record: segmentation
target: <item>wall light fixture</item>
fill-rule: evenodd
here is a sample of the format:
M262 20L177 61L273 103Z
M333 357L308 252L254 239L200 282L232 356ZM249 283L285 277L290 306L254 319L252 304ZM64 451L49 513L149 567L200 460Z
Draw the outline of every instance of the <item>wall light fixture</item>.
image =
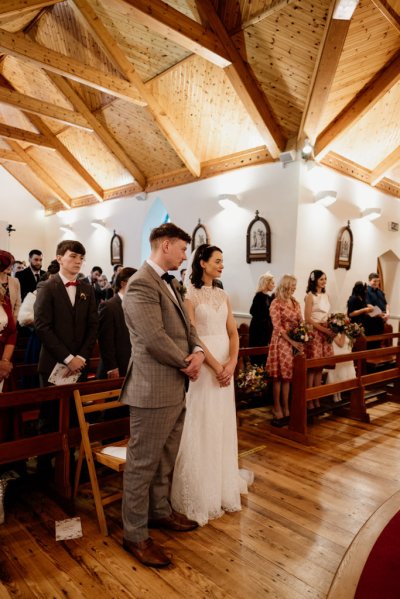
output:
M381 216L382 212L381 208L375 207L371 207L373 208L367 208L361 211L361 218L364 218L371 221L375 220Z
M234 194L222 194L218 196L218 202L221 207L226 208L237 206L240 202L240 200L238 196Z
M322 190L315 194L314 198L314 202L318 204L322 205L326 207L332 204L336 201L337 197L337 192L333 190Z
M99 219L95 219L91 221L91 225L96 228L106 227L105 226L106 224L105 220Z

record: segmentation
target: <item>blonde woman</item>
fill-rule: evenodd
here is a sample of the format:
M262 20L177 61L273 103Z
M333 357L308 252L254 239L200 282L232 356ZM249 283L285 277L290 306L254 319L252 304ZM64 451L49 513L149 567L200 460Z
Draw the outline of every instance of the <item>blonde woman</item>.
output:
M270 312L273 328L267 362L267 370L273 381L273 397L274 403L273 416L276 421L289 415L289 397L290 385L293 374L293 348L301 353L304 349L302 344L290 338L289 333L302 322L302 317L300 305L293 295L296 289L297 280L294 276L286 274L281 279L276 290L276 296L270 307Z
M272 293L275 287L274 277L270 272L266 272L259 277L258 286L250 310L252 317L249 329L249 346L256 347L264 346L269 344L272 334L272 323L270 315L270 306L275 296ZM251 359L252 363L261 365L265 364L265 356L253 356Z

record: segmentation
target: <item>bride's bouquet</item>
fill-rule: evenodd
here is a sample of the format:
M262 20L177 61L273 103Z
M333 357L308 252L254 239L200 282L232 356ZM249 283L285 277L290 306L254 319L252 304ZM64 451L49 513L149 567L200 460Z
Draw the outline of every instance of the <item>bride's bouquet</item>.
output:
M244 393L252 394L253 393L260 393L266 390L268 383L267 373L264 367L255 365L249 365L241 370L240 369L235 379L235 384L238 390Z

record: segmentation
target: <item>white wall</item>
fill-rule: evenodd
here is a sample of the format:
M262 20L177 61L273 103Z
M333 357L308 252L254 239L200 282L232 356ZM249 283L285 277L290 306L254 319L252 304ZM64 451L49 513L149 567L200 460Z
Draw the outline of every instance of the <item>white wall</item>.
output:
M27 260L29 251L35 248L45 250L45 227L44 212L43 208L37 200L3 168L0 165L0 248L10 251L18 260ZM9 236L5 229L10 223L16 231Z
M394 281L393 256L400 257L400 233L388 232L388 221L400 222L400 201L351 178L343 176L330 169L303 163L301 167L295 271L298 278L298 299L304 297L308 277L312 269L320 269L326 272L328 279L327 290L331 298L332 308L336 311L344 311L354 283L358 280L367 281L369 272L376 271L378 257L391 250L386 268L386 286L392 313L400 314L400 273L396 272L396 276ZM335 250L339 229L346 225L349 219L353 236L353 252L350 270L334 269ZM313 193L324 189L337 191L337 202L327 208L313 203ZM383 216L372 222L360 218L360 210L371 207L381 207ZM392 258L392 265L388 264Z

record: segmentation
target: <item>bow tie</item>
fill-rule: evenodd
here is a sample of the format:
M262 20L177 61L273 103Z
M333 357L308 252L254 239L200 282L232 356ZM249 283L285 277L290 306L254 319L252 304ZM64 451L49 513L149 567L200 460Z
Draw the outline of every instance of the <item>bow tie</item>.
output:
M65 285L65 287L74 286L76 287L79 284L78 281L68 281Z
M160 277L169 284L170 284L175 277L167 272Z

